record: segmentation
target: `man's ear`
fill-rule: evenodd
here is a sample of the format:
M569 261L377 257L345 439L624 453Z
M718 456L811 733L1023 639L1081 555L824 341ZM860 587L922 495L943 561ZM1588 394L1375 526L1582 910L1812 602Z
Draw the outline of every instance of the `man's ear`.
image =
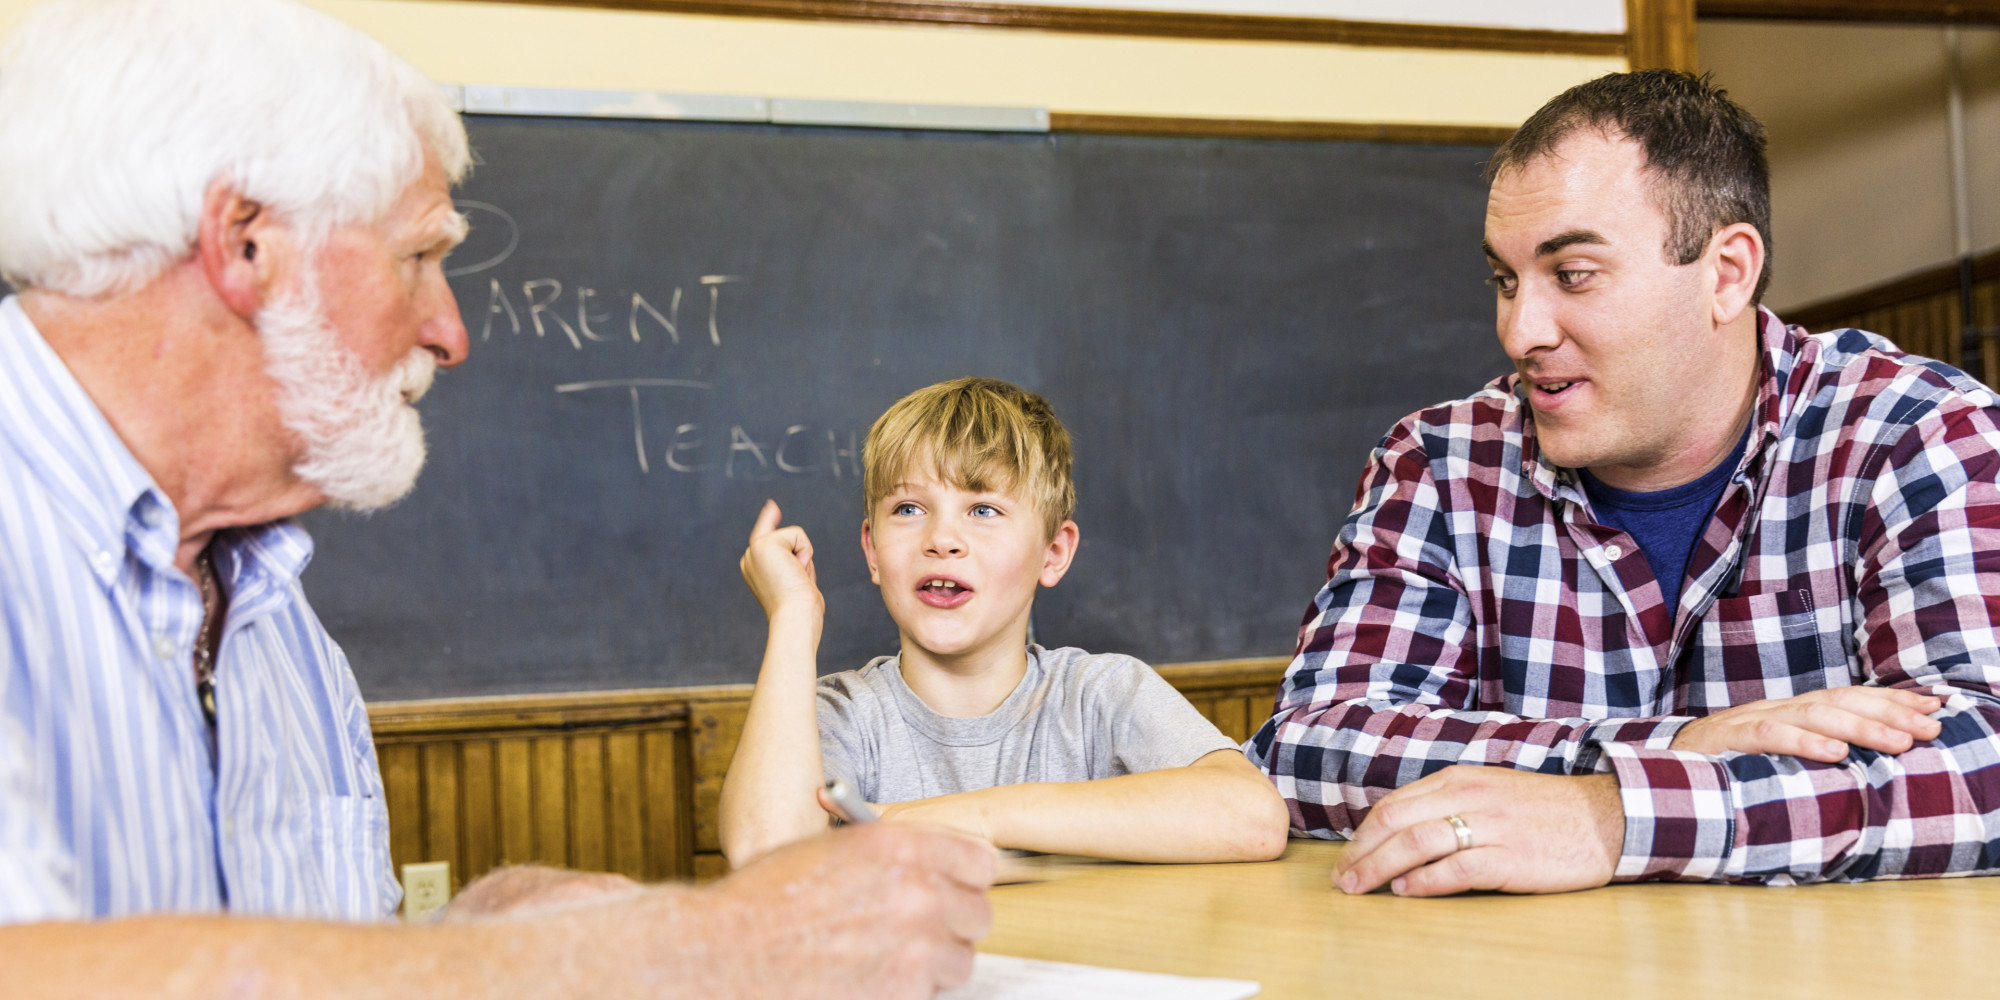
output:
M196 254L204 274L214 291L233 313L250 323L263 306L276 275L280 252L271 213L259 203L243 196L224 181L215 181L205 192L197 235Z
M1766 250L1761 235L1750 223L1736 223L1722 228L1712 237L1709 252L1714 271L1713 322L1719 327L1731 324L1752 304L1766 258Z
M1053 587L1063 578L1071 564L1080 541L1080 529L1073 520L1065 520L1045 547L1044 561L1039 578L1040 586Z
M880 586L880 574L876 555L872 546L872 537L870 521L865 517L861 527L861 544L869 570L871 583Z

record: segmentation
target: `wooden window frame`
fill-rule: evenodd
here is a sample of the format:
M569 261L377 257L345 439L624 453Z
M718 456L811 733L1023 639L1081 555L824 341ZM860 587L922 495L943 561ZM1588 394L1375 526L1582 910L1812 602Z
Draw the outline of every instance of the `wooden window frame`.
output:
M1230 40L1275 41L1417 48L1458 49L1613 56L1627 53L1626 34L1363 21L1323 18L1052 6L961 0L498 0L498 2L666 13L1034 30L1073 33ZM1652 3L1656 0L1628 0L1628 6Z

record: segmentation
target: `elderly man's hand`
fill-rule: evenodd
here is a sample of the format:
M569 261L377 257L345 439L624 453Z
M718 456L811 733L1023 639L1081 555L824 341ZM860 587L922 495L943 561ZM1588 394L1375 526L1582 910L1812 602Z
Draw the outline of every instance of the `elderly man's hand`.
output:
M1431 896L1478 890L1532 893L1571 891L1606 884L1614 874L1623 844L1624 816L1615 777L1606 774L1577 777L1543 775L1500 767L1456 765L1395 790L1378 801L1354 835L1333 875L1334 885L1347 893L1368 893L1387 883L1398 895ZM1456 830L1446 817L1456 815L1470 830L1472 847L1460 851Z
M928 998L971 977L974 944L989 930L992 914L984 893L993 880L998 855L993 846L953 831L911 825L878 823L849 827L782 847L707 889L715 904L703 921L727 930L716 938L729 943L720 953L731 967L730 995L809 996L819 998Z
M1847 757L1851 746L1892 754L1906 752L1918 740L1936 739L1941 724L1927 716L1942 709L1942 700L1932 695L1895 688L1849 686L1815 691L1791 697L1750 702L1691 721L1675 735L1672 748L1710 754L1730 752L1789 755L1826 763L1838 763Z

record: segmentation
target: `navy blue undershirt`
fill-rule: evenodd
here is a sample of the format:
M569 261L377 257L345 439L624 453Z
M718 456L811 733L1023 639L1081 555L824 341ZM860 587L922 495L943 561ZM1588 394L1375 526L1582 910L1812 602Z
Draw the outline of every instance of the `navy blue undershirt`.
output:
M1743 454L1750 430L1749 426L1727 459L1694 481L1664 490L1648 492L1625 491L1606 485L1585 469L1581 476L1598 523L1631 534L1659 583L1666 608L1676 609L1692 552Z

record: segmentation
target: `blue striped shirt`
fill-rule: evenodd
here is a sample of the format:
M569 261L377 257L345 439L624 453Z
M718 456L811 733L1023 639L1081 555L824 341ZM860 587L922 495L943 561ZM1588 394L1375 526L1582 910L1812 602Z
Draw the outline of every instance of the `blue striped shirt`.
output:
M290 521L224 531L214 541L215 567L231 599L216 666L217 744L212 753L194 686L192 656L203 608L196 584L172 565L180 533L176 510L11 297L0 304L0 924L165 912L216 912L357 920L387 919L401 898L388 858L387 817L366 711L344 655L326 633L305 599L299 577L313 550L308 535Z

